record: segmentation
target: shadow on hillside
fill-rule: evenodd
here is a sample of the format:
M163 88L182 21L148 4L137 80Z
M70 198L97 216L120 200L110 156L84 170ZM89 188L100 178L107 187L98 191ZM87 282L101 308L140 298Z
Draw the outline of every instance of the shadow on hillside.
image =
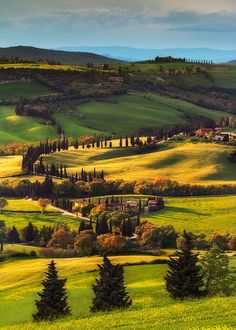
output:
M202 177L201 179L208 180L215 180L226 181L225 184L228 181L236 181L236 164L230 161L228 157L227 158L227 154L223 152L218 155L216 155L216 172L214 173L210 173L207 175Z
M89 158L90 161L106 160L111 159L117 158L126 157L134 155L134 153L132 149L122 148L124 149L116 148L118 149L113 149L106 152L107 153L97 155L90 157Z
M211 214L209 213L205 213L197 212L196 210L188 208L173 206L166 206L163 210L162 212L165 213L165 211L173 212L175 213L179 213L192 214L200 216L208 216Z
M168 158L168 155L165 159L159 160L157 158L157 160L148 165L147 164L147 168L155 169L162 168L174 165L183 161L186 160L186 155L176 154L169 156ZM158 158L158 155L157 156Z

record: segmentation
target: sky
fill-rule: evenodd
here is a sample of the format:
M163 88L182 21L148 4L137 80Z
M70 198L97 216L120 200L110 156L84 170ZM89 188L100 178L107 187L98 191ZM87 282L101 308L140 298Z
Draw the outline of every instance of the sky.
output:
M236 0L125 0L0 0L0 47L4 47L16 45L29 45L47 48L54 48L74 46L127 46L139 48L193 48L204 47L220 49L236 49Z

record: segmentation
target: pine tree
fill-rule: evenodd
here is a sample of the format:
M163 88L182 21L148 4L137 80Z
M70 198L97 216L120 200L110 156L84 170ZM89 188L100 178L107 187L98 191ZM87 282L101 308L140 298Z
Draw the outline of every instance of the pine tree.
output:
M182 299L190 297L199 297L204 293L200 290L203 286L203 278L201 272L201 267L197 265L198 259L198 255L193 254L192 250L193 244L191 235L184 231L182 235L186 243L181 247L181 251L177 251L177 258L170 258L170 261L168 263L169 269L165 278L166 284L166 288L172 298L177 298Z
M67 303L67 295L65 287L66 279L59 279L54 260L48 266L48 270L45 274L45 278L42 282L43 288L42 292L38 293L40 299L35 302L36 307L37 311L33 316L34 321L51 320L69 315L70 313L70 309Z
M126 290L124 283L124 273L123 266L119 264L113 265L109 259L105 256L103 260L103 264L98 266L99 268L99 273L100 277L96 281L92 288L94 293L94 297L92 301L91 311L94 312L101 311L105 311L112 310L118 308L127 308L133 303L129 296Z

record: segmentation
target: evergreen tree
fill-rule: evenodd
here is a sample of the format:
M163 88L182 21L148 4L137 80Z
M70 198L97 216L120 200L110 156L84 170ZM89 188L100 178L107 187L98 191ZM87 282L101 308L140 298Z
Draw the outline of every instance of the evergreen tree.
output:
M81 220L78 232L80 233L82 231L86 230L86 226L84 220Z
M24 237L25 241L30 242L34 241L35 235L34 236L35 232L34 234L34 228L31 222L29 222L27 226L24 229Z
M37 311L33 316L34 321L51 320L69 315L70 313L70 309L67 303L67 295L65 287L66 279L59 279L54 260L48 266L48 270L45 274L45 278L42 282L43 288L42 292L38 293L40 299L35 302L36 307Z
M177 251L177 258L170 258L170 261L168 263L169 269L165 278L166 284L166 288L172 298L177 298L182 299L190 297L197 297L201 296L203 292L200 290L203 286L203 278L201 272L201 267L197 265L198 259L198 255L193 254L192 249L193 246L192 235L189 235L185 230L182 235L185 242L181 248L181 251Z
M109 233L109 230L106 217L105 214L104 214L102 218L100 220L98 226L98 230L97 234L100 235L106 234Z
M105 256L103 260L103 264L98 266L99 268L99 273L100 277L96 281L92 288L94 293L94 297L92 301L91 311L94 312L101 311L105 311L112 310L118 308L128 308L132 303L132 301L128 295L126 288L124 284L124 273L123 266L119 264L114 266L106 256Z
M12 229L9 230L7 234L7 242L12 244L14 243L18 243L20 242L19 235L19 234L15 226L13 226Z

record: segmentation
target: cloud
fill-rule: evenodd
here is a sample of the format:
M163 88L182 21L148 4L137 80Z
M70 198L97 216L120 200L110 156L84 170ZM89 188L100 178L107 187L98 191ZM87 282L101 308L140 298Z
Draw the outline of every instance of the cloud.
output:
M176 39L183 43L183 47L191 41L193 36L206 47L217 44L220 34L225 33L222 44L231 42L233 47L236 40L236 0L199 0L194 2L183 0L98 0L20 0L0 0L1 4L0 20L1 36L2 43L12 42L17 43L39 44L54 46L62 46L70 44L125 44L142 47L144 44L149 47L153 47L155 43L160 45L169 42L169 47L177 43Z
M222 12L216 13L204 14L193 12L187 12L185 11L181 12L177 12L172 11L168 15L160 17L154 17L149 19L155 24L163 24L164 28L169 30L184 31L207 32L235 32L236 28L236 22L235 15L230 13Z

